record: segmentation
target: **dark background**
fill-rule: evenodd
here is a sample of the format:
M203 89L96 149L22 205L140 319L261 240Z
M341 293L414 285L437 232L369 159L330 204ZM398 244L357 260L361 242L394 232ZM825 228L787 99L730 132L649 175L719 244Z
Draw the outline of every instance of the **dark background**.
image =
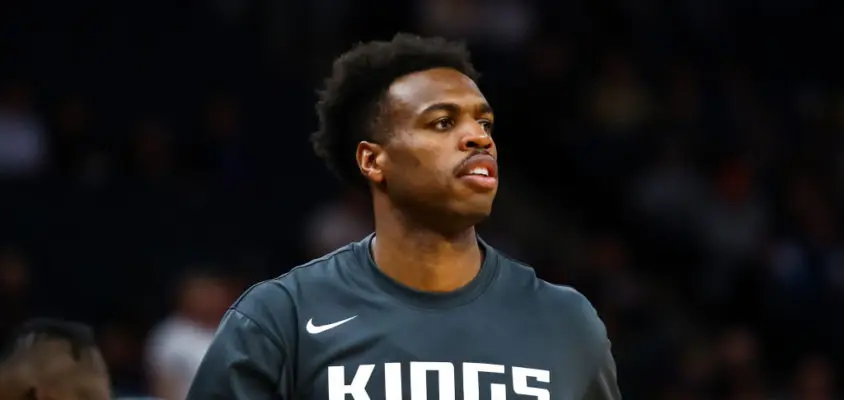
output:
M104 347L120 391L145 392L142 350L145 335L170 309L173 284L185 269L199 266L224 273L237 291L366 234L369 228L366 202L342 190L312 153L306 137L315 129L314 90L330 68L331 59L359 40L388 39L399 30L467 38L482 77L481 86L496 111L503 180L494 216L481 230L490 243L533 265L542 278L576 287L591 299L608 325L619 367L619 380L627 399L770 399L832 399L843 359L844 241L841 211L844 198L844 96L839 42L842 7L811 0L626 0L614 2L583 0L424 0L381 2L371 0L53 1L4 0L0 5L0 265L0 327L5 331L27 317L48 314L92 323L110 344Z

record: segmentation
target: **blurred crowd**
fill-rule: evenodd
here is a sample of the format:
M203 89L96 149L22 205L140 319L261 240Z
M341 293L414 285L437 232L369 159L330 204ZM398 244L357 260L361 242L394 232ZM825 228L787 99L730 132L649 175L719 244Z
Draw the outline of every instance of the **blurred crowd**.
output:
M844 86L832 43L841 12L815 1L623 0L612 2L528 0L419 0L385 3L368 0L224 0L205 2L4 1L0 8L3 62L0 68L0 302L0 337L24 319L38 315L78 319L94 325L119 395L153 394L178 400L223 311L245 287L366 235L371 229L367 198L339 187L311 153L307 137L315 128L314 93L334 57L358 40L387 39L400 30L467 38L482 74L481 86L496 111L503 184L493 218L480 229L487 242L533 265L542 278L575 287L591 299L609 328L625 399L839 399L843 354L844 320L834 316L844 305Z

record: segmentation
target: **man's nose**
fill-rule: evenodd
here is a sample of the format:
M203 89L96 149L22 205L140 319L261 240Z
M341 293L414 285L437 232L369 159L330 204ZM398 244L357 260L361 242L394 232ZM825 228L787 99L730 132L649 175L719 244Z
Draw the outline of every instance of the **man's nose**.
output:
M488 133L480 127L473 129L471 133L467 133L462 139L460 145L462 151L479 150L489 150L494 144L492 139Z

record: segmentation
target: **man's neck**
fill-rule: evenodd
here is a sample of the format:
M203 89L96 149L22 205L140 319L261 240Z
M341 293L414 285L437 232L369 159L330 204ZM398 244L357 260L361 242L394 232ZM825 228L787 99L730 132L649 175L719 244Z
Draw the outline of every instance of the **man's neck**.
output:
M445 235L410 224L399 218L390 218L386 221L376 218L375 237L372 244L372 253L377 266L384 274L409 287L419 290L431 292L446 292L456 290L468 284L479 272L483 258L477 239L474 226L454 235Z

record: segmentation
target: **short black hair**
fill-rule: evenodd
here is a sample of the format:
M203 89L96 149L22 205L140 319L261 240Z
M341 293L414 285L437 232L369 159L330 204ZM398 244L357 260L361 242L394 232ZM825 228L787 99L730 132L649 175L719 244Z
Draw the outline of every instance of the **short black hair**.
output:
M437 37L425 38L411 34L399 33L390 41L375 41L359 44L339 57L334 61L331 76L326 79L324 90L320 91L316 109L319 119L319 130L312 134L311 139L315 152L340 179L348 183L363 183L354 155L357 144L364 140L377 141L385 138L377 132L381 101L385 92L396 79L408 74L435 68L452 68L477 81L479 76L471 62L469 52L464 43L450 41Z
M96 347L95 337L91 328L83 323L57 319L43 318L36 318L26 322L17 329L7 345L3 355L6 356L10 354L21 347L28 347L33 345L38 342L46 340L60 340L68 342L71 348L72 357L78 361L83 351Z

